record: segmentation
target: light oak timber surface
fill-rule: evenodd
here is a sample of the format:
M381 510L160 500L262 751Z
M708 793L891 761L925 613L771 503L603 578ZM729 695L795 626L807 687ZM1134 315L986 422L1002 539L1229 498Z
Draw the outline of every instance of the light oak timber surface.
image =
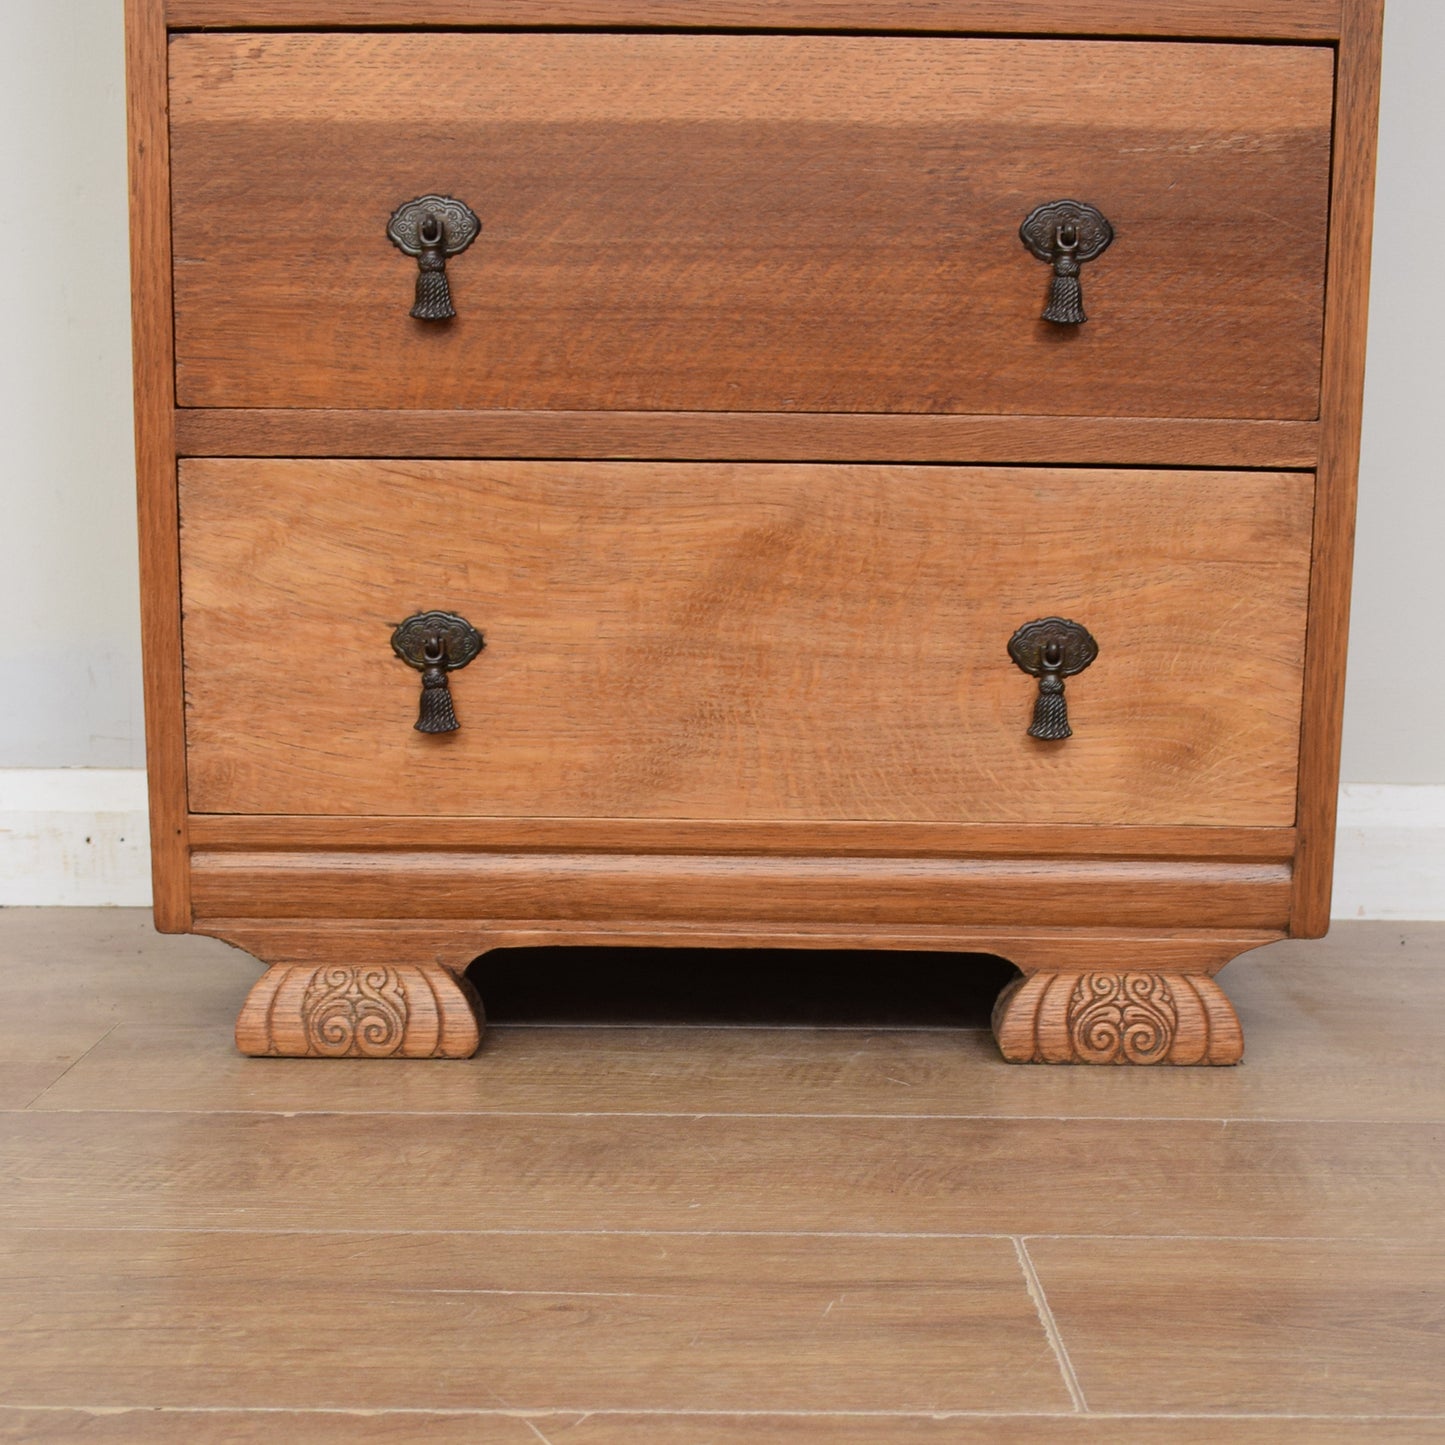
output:
M0 1114L0 1227L322 1231L337 1227L365 1231L664 1231L1138 1235L1445 1241L1445 1159L1438 1125L1381 1123L953 1119L819 1118L574 1115L433 1115L420 1135L415 1116L26 1112Z
M983 464L1040 464L1308 468L1319 458L1319 423L1196 419L731 413L518 412L181 408L175 412L176 446L182 456L373 457L569 457L581 459L875 461L910 460Z
M1172 35L1329 40L1340 34L1342 0L1094 0L1086 9L1074 0L845 0L560 0L313 0L164 0L166 19L171 26L249 27L432 25L738 27L789 28L1002 31L1006 33Z
M473 919L481 906L501 933L510 919L523 926L579 923L628 932L636 922L693 926L714 923L763 933L778 924L912 925L963 934L1006 929L1046 893L1051 924L1106 929L1189 927L1230 931L1283 928L1291 873L1285 864L1063 860L1052 861L816 858L782 859L680 855L309 853L196 853L192 857L192 892L198 920L411 919L419 880L425 880L427 920Z
M126 0L126 47L136 470L140 551L142 647L154 915L158 929L180 932L189 924L186 859L186 787L174 421L174 372L170 206L167 118L166 35L161 7L153 0Z
M494 850L581 848L598 852L656 852L926 856L1129 857L1279 861L1293 856L1295 833L1290 828L1123 827L986 825L858 823L801 824L671 820L559 818L436 818L191 814L188 821L191 842L202 850L281 850L320 846L327 849Z
M1093 1409L1114 1410L1337 1412L1400 1414L1439 1412L1445 1402L1440 1365L1445 1349L1445 1251L1438 1246L1278 1240L1029 1240L1026 1244L1063 1335L1086 1400Z
M551 1445L810 1445L916 1445L1036 1445L1041 1438L1069 1445L1156 1445L1163 1438L1175 1445L1356 1445L1363 1439L1399 1445L1445 1440L1445 1420L1417 1417L1289 1418L1277 1415L1252 1418L1161 1416L1018 1414L985 1416L851 1415L830 1411L784 1414L750 1413L591 1412L584 1417L562 1411L512 1415L497 1410L456 1413L413 1411L378 1414L225 1410L158 1410L104 1411L7 1409L0 1405L0 1440L25 1442L97 1442L101 1445L190 1445L199 1440L221 1440L227 1445L273 1445L277 1438L301 1439L310 1445L413 1445L420 1435L444 1445L474 1445L483 1430L487 1441L507 1445L537 1445L539 1430Z
M1086 972L1063 970L1041 973L1011 985L999 996L993 1012L993 1029L1003 1057L1011 1062L1042 1064L1076 1063L1113 1064L1234 1065L1243 1057L1243 1039L1237 1016L1225 993L1208 976L1168 971L1158 966L1134 968L1122 958L1105 968Z
M1345 9L1345 29L1339 63L1328 311L1322 385L1324 414L1334 420L1323 431L1314 532L1308 651L1300 759L1300 853L1291 930L1304 938L1323 935L1329 923L1341 741L1365 357L1361 340L1367 328L1383 13L1383 0L1357 0Z
M354 959L320 965L277 962L253 987L236 1023L236 1048L249 1055L269 1057L355 1057L405 1059L470 1058L479 1045L483 1020L481 1004L466 981L444 967L411 963L360 964Z
M404 915L392 918L304 917L202 917L194 929L267 960L322 963L394 961L402 950L458 971L486 951L545 947L726 950L781 949L834 951L908 950L998 955L1027 973L1060 968L1089 969L1127 964L1213 975L1231 959L1284 937L1282 927L1240 931L1218 928L1064 925L1038 928L982 927L975 921L956 925L861 922L760 921L754 918L700 925L696 920L455 918L417 920Z
M182 406L969 413L1317 419L1334 63L1328 47L821 36L353 33L180 35L170 45L177 398ZM1039 203L1079 195L1108 214L1121 238L1085 271L1090 325L1060 329L1038 319L1050 273L1020 245L1018 225ZM459 316L444 329L409 318L416 264L387 243L385 223L397 205L439 186L482 214L481 237L447 266ZM324 241L318 242L317 195L325 196Z
M793 465L190 459L181 468L190 806L200 812L482 815L1293 826L1312 483L1300 474ZM418 676L391 655L390 628L420 607L459 611L487 635L487 651L451 679L462 730L439 739L414 732ZM1026 736L1038 684L1009 661L1005 643L1020 624L1051 615L1075 617L1099 639L1100 659L1068 685L1075 736L1062 748ZM301 618L317 641L303 682L276 649Z

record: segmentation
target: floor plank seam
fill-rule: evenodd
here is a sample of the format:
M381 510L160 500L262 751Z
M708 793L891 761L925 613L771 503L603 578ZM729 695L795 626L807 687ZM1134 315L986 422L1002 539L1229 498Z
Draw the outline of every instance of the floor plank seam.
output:
M52 1080L32 1099L19 1110L6 1112L24 1112L33 1108L50 1090L54 1088L70 1073L117 1031L121 1026L121 1020L113 1024L81 1054L68 1065L56 1078Z
M787 1230L641 1228L637 1229L565 1228L446 1228L398 1229L381 1226L318 1228L286 1225L260 1226L28 1223L8 1223L0 1218L0 1234L146 1234L242 1236L357 1237L400 1239L443 1237L519 1237L523 1238L590 1237L839 1239L874 1240L992 1240L1012 1242L1016 1237L1008 1232ZM1091 1243L1225 1243L1418 1248L1436 1246L1435 1236L1342 1234L1330 1235L1033 1233L1031 1239Z
M1012 1241L1028 1292L1055 1357L1076 1412L1083 1413L1088 1411L1086 1399L1034 1264L1028 1252L1025 1239L1020 1236L1013 1236Z
M758 1112L622 1110L574 1111L510 1109L463 1109L429 1110L306 1108L199 1108L195 1109L128 1107L105 1108L66 1106L36 1109L32 1106L60 1082L60 1076L23 1108L0 1109L0 1114L134 1116L295 1118L540 1119L672 1119L688 1122L711 1120L756 1120L866 1122L946 1122L1071 1124L1216 1125L1223 1127L1268 1126L1439 1128L1445 1125L1445 1118L1233 1116L1079 1114Z
M541 1445L552 1445L552 1443L536 1424L533 1418L521 1417L522 1422L536 1437L541 1443Z
M1033 1419L1058 1421L1079 1418L1075 1411L1021 1410L887 1410L713 1409L654 1407L585 1407L575 1406L516 1407L396 1406L350 1409L329 1406L267 1405L149 1405L33 1404L0 1402L0 1411L78 1413L100 1416L133 1414L298 1415L347 1418L408 1417L508 1418L517 1420L563 1418L572 1423L579 1417L622 1417L722 1419L737 1418L932 1420ZM1229 1411L1197 1412L1087 1411L1090 1421L1294 1421L1385 1423L1445 1421L1445 1412L1358 1413Z

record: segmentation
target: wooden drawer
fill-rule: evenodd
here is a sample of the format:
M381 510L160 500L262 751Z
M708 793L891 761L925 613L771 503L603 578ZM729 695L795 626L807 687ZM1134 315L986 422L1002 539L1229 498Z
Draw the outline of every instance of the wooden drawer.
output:
M1305 474L815 465L189 460L180 469L189 793L193 812L226 813L799 821L820 820L1287 826L1293 824L1313 485ZM419 675L391 655L389 632L407 614L436 607L461 613L486 634L486 651L452 679L461 731L440 737L415 732ZM1075 736L1048 744L1026 736L1037 683L1012 665L1005 646L1019 625L1055 614L1078 619L1099 639L1099 660L1067 685Z
M1318 414L1334 54L1328 46L894 37L486 33L177 34L169 46L177 397L183 407L814 411L1309 419ZM409 319L415 263L388 244L386 222L397 205L430 191L456 195L480 213L483 234L450 268L459 316L443 326ZM1089 324L1062 328L1039 320L1050 272L1020 245L1019 223L1038 204L1068 196L1096 204L1116 227L1114 246L1083 270Z

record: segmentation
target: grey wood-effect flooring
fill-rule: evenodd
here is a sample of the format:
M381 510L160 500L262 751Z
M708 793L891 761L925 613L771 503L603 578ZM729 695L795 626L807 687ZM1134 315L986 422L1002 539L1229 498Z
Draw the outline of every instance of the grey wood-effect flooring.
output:
M1245 1023L1246 1064L1226 1070L1015 1067L1001 1063L985 1024L998 966L939 957L548 953L499 955L476 970L494 1023L470 1063L250 1060L235 1055L229 1030L258 964L212 940L155 936L144 913L122 910L0 910L0 1439L19 1441L480 1441L548 1445L1080 1441L1445 1441L1445 925L1342 924L1323 942L1281 944L1235 963L1221 978Z

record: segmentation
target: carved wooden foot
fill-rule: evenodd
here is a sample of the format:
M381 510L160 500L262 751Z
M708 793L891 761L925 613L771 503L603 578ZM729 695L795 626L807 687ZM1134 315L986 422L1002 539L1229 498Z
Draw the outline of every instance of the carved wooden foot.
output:
M440 964L274 964L251 990L236 1024L236 1043L241 1052L255 1056L403 1058L469 1058L479 1047L483 1015L480 1001L467 979Z
M1230 1065L1240 1061L1243 1051L1241 1028L1231 1003L1210 975L1130 970L1039 972L1011 983L1000 996L993 1011L993 1031L1005 1059L1011 1062L1122 1064Z

